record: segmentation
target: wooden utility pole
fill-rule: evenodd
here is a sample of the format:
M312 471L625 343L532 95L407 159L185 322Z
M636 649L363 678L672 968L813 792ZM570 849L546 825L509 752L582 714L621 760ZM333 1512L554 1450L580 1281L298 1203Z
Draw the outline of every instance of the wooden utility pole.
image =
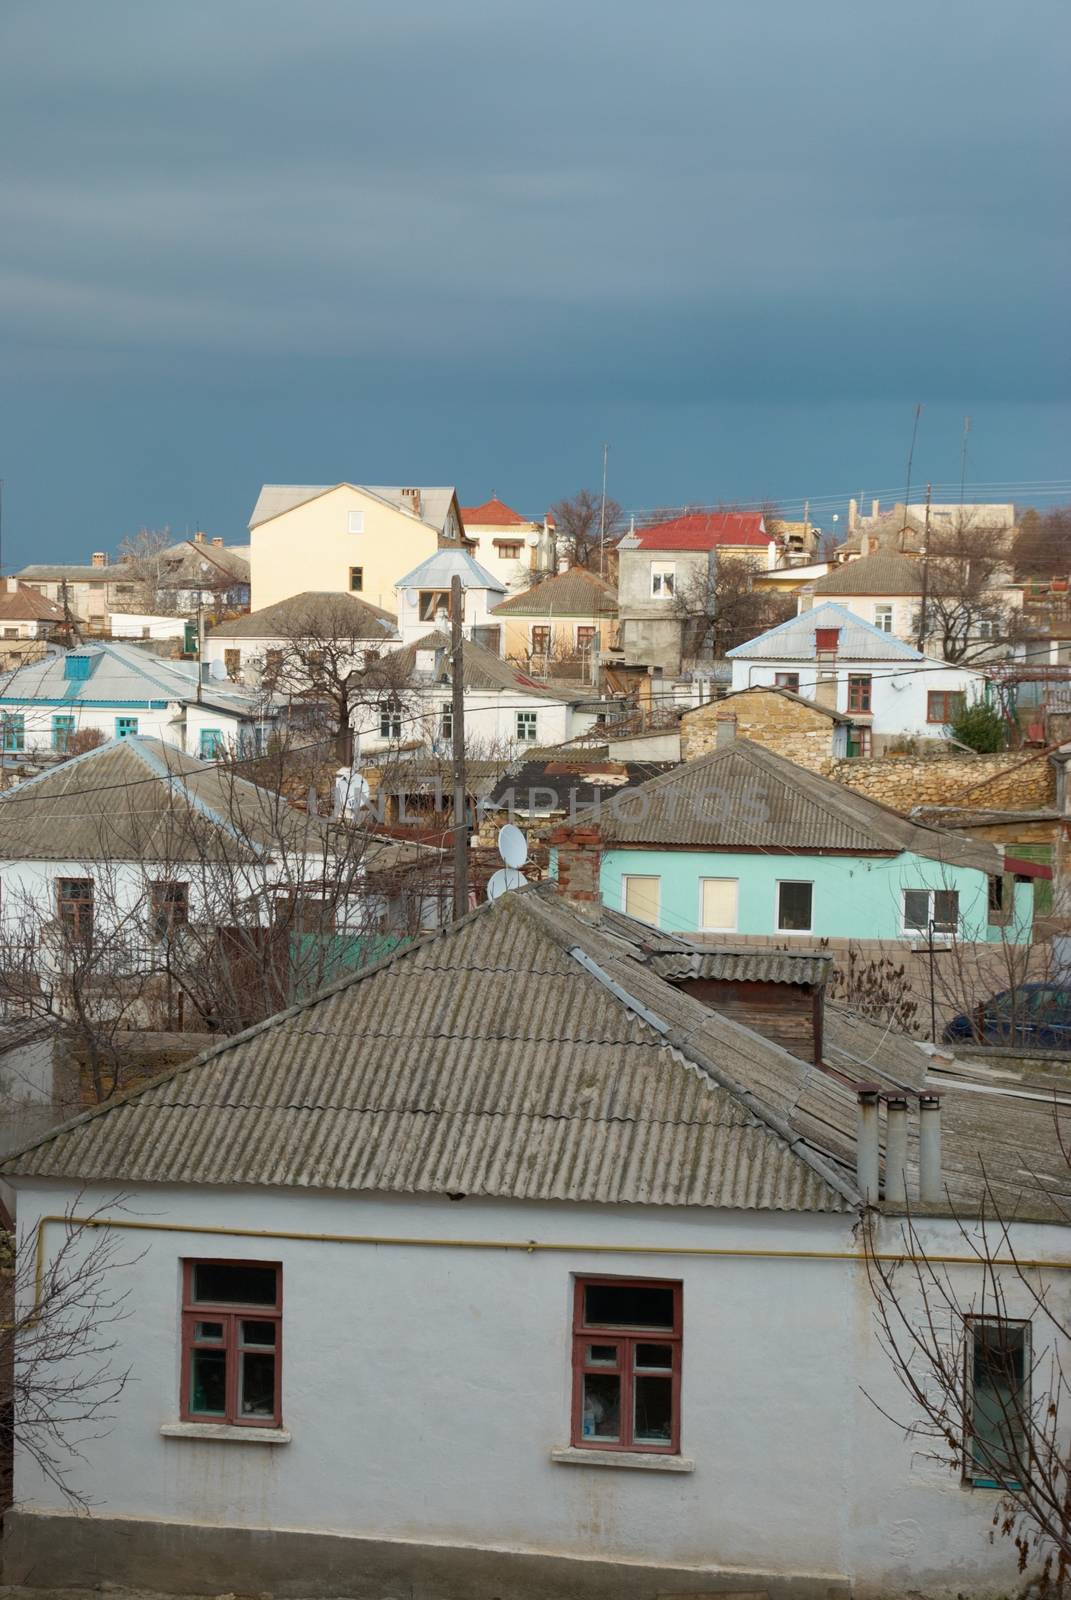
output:
M468 839L465 766L464 695L462 615L463 593L460 577L454 576L451 583L451 670L452 704L451 722L453 781L453 838L454 846L453 911L456 919L468 911Z

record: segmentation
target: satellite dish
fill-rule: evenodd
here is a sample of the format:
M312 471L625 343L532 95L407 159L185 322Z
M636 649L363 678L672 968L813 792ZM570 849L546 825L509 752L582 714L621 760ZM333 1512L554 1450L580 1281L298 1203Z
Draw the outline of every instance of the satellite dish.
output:
M522 887L526 881L521 873L510 867L505 867L495 872L487 883L487 900L493 902L508 890Z
M414 607L419 603L419 592L411 588L406 590L405 595L406 602L409 606Z
M497 842L500 855L506 867L510 869L519 869L528 861L528 849L525 837L521 830L513 824L506 824L499 830Z
M214 681L222 681L228 677L227 669L224 662L218 659L214 659L209 664L209 677Z
M526 543L531 548L535 548L539 545L541 534L533 532L527 536Z

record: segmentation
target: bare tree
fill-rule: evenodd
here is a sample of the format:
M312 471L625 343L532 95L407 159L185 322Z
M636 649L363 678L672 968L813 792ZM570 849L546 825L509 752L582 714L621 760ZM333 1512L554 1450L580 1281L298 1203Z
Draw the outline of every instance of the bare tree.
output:
M693 573L679 588L674 598L675 606L684 626L683 654L686 660L705 656L723 657L727 651L795 614L796 598L754 588L756 568L744 558L722 558Z
M1021 578L1037 577L1047 579L1055 578L1066 579L1071 571L1071 505L1051 507L1047 512L1029 508L1022 514L1014 548L1014 563L1017 576Z
M607 558L625 526L624 511L617 501L607 498L604 518L601 493L582 488L572 496L556 502L551 508L556 527L559 560L564 557L570 565L578 565L596 572L606 568Z
M170 582L172 563L166 555L173 545L170 528L152 529L143 526L136 534L123 538L119 548L119 557L126 570L127 580L134 590L120 609L131 612L155 615L172 615L177 613L177 594Z
M944 528L930 529L924 563L924 599L920 605L919 632L923 642L950 663L966 663L991 654L995 645L1009 638L1015 618L1007 599L1007 587L1011 580L1008 541L1000 533L966 519Z

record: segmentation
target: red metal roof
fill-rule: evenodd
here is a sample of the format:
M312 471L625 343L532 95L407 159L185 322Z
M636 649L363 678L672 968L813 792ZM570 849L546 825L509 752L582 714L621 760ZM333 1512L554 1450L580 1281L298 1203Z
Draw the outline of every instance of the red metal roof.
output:
M531 521L517 513L497 497L493 496L481 505L460 508L463 523L467 526L503 526L526 525Z
M699 512L686 514L663 522L635 529L634 536L642 549L706 550L723 546L766 546L770 540L761 513Z

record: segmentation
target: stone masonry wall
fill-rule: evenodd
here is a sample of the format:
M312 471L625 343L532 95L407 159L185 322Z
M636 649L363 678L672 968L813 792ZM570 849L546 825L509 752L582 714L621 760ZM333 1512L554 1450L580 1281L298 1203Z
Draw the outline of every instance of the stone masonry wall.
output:
M686 761L712 752L716 746L718 717L736 715L736 736L751 740L774 753L816 772L826 771L832 758L833 722L828 716L779 694L750 691L719 701L711 701L683 716L680 725L682 759Z
M1028 761L1021 751L971 757L966 754L944 754L934 757L907 757L887 756L870 759L853 758L827 761L821 771L856 792L904 812L918 805L960 805L999 809L1047 809L1055 806L1055 768L1044 755Z

